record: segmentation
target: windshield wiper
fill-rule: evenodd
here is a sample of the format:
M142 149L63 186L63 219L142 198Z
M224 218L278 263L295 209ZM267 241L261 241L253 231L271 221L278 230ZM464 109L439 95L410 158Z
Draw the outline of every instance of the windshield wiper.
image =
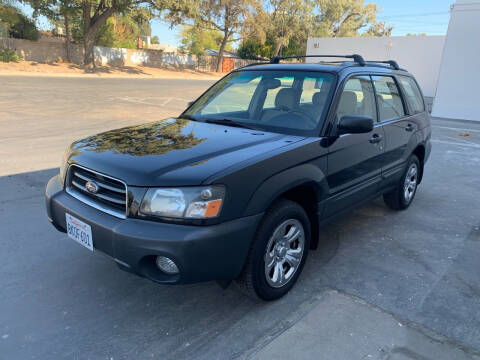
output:
M184 119L196 121L201 121L201 120L191 115L183 115L179 116L179 118Z
M213 123L217 124L230 126L234 127L238 127L245 128L253 130L258 130L259 128L252 125L230 119L224 118L209 118L205 119L201 119L204 121L208 123Z

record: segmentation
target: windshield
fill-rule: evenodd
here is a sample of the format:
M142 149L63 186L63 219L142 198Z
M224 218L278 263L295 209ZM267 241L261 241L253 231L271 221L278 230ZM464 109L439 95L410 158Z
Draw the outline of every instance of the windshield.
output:
M329 104L330 95L335 77L331 73L296 71L252 71L246 70L234 72L222 79L196 101L182 116L199 121L216 122L229 125L263 129L270 131L312 136L322 123Z

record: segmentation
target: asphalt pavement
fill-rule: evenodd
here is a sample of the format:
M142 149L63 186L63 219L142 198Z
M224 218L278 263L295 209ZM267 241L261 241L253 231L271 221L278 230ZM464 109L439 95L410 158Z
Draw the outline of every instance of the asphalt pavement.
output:
M51 77L0 77L0 315L0 359L219 359L242 358L383 359L477 359L480 354L480 184L480 124L436 119L433 123L433 151L414 203L404 212L392 212L378 199L322 228L319 249L311 253L298 283L287 296L273 303L255 302L245 297L233 286L224 290L214 283L179 286L162 286L118 270L112 261L97 253L91 253L55 230L46 219L43 194L46 181L58 172L57 167L67 144L75 139L104 130L153 120L178 114L187 102L199 95L212 82L194 80L49 78Z

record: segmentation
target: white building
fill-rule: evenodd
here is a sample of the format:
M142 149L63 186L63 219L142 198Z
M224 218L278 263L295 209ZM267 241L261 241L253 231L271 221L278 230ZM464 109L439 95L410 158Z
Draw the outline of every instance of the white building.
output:
M452 6L451 15L439 76L438 84L432 114L434 116L439 117L480 121L480 104L478 96L478 88L480 81L480 0L469 0L467 1L458 1Z
M343 38L309 38L307 44L307 55L332 54L360 54L367 60L379 61L388 60L395 60L399 63L400 67L405 68L413 74L414 74L422 89L429 105L431 104L435 95L444 44L445 40L445 36L405 36L401 37L365 37ZM307 62L315 62L319 60L314 58L307 58Z

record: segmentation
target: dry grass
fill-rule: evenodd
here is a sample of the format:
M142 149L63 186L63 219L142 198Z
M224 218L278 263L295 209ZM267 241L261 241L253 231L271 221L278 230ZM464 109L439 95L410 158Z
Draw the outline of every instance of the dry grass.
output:
M47 64L28 61L22 61L17 63L6 63L0 62L0 75L24 75L47 76L87 77L130 77L153 78L170 78L207 79L217 79L225 74L209 72L203 72L186 69L165 69L141 66L135 67L121 67L105 66L97 67L94 72L86 72L82 66L69 63L57 63Z

